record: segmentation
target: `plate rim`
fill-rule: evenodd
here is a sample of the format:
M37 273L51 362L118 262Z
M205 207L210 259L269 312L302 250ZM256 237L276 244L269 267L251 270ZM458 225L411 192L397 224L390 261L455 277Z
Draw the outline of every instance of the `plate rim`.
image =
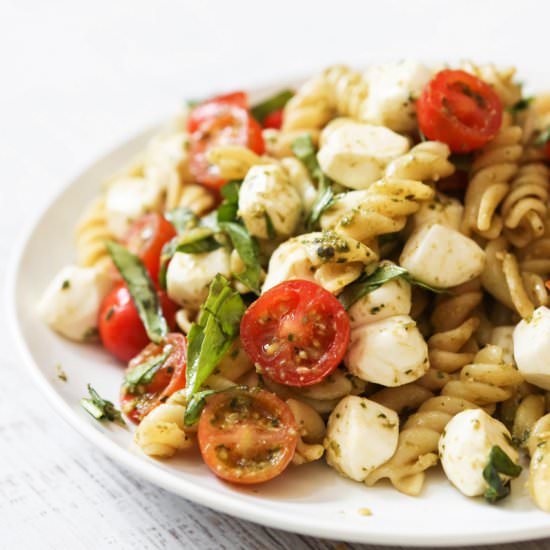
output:
M172 486L170 473L136 457L130 451L119 446L104 433L76 414L34 360L30 351L31 346L25 338L18 312L17 286L19 273L25 252L38 226L47 216L48 212L62 197L87 171L105 162L107 158L127 146L131 141L143 139L160 125L155 125L125 137L114 146L101 152L79 169L47 199L43 205L32 212L21 233L14 243L8 259L6 272L5 299L7 306L7 325L28 373L57 414L90 443L98 448L110 458L132 473L171 493L219 512L261 525L314 537L360 543L389 545L450 547L460 545L494 544L533 540L550 537L550 515L548 525L533 528L528 526L512 528L497 532L493 531L457 534L452 532L444 539L441 534L431 535L428 530L423 535L394 531L390 532L367 528L361 529L344 523L341 531L335 532L333 528L315 522L314 518L304 517L295 519L277 510L266 511L250 502L239 501L237 508L231 495L223 495L208 487L202 487L185 478L180 478L178 488Z

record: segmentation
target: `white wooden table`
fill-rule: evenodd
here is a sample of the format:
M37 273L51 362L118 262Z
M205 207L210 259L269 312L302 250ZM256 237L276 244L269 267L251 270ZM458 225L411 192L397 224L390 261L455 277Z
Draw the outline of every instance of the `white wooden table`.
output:
M0 0L0 258L0 287L4 287L7 259L14 239L35 211L80 169L121 140L176 109L183 96L198 97L216 89L231 89L301 73L337 60L363 64L369 57L388 58L412 57L433 58L436 44L444 42L449 57L473 57L529 65L530 74L543 73L534 63L532 52L541 51L549 14L541 13L541 4L524 0L519 10L516 2L478 2L472 19L473 2L448 3L431 1L403 2L311 2L281 1L260 7L260 2L233 2L120 1ZM88 444L56 415L29 379L7 331L2 304L0 316L0 549L59 550L221 548L325 549L344 546L256 526L214 512L181 499L130 475ZM522 550L548 549L550 541L521 544ZM528 32L513 33L522 23L529 26ZM475 43L463 39L466 26ZM520 548L519 544L499 548Z

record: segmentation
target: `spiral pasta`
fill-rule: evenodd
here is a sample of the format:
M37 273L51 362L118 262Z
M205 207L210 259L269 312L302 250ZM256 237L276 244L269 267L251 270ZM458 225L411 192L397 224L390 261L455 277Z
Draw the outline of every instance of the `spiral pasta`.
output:
M199 216L208 213L216 204L216 199L212 192L201 185L190 183L179 184L167 189L166 206L168 210L179 207L187 207Z
M528 445L531 456L529 482L529 489L532 497L537 506L546 512L550 512L550 414L546 414L535 423L531 431L528 441Z

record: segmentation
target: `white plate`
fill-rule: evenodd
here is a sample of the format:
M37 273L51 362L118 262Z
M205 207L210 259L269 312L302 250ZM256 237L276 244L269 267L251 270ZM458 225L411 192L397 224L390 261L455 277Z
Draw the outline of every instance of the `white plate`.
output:
M35 307L40 294L57 270L74 257L71 236L77 219L84 208L99 191L99 183L142 149L151 135L149 131L128 142L90 167L66 187L45 210L21 242L18 256L11 267L7 289L11 306L11 319L15 337L36 381L63 418L90 441L129 470L172 492L217 510L269 526L316 536L357 542L405 545L450 545L506 542L550 536L550 517L533 507L525 487L525 474L513 484L513 496L497 506L491 506L478 499L468 499L452 488L439 471L432 471L421 497L413 498L402 495L385 483L372 488L344 479L323 464L291 467L280 478L256 488L240 488L220 482L202 463L196 453L167 461L156 461L145 456L133 445L131 431L95 421L80 408L79 401L86 393L86 384L90 381L100 394L116 402L122 371L121 366L98 347L74 344L59 337L40 322L36 315ZM68 383L63 383L56 378L55 367L59 362L68 375ZM358 511L365 508L372 510L372 516L364 516Z

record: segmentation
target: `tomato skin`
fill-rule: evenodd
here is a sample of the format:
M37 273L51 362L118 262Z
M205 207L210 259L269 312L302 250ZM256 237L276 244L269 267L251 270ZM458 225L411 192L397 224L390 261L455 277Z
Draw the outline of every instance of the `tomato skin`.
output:
M193 108L190 114L188 122L188 132L192 133L199 129L199 128L203 122L216 116L216 114L219 110L220 105L230 105L238 107L245 110L249 110L249 104L247 94L241 91L231 93L214 97L201 103Z
M150 343L137 355L128 362L127 373L149 359L163 353L166 345L172 346L170 354L156 373L151 382L133 394L125 382L122 386L120 398L122 410L131 421L137 424L153 409L168 399L172 394L181 389L185 388L186 380L186 365L187 343L185 336L178 333L172 333L167 335L161 344Z
M478 78L461 70L442 70L424 88L416 104L419 128L428 139L445 142L453 152L462 153L469 152L480 148L495 137L501 126L503 109L500 99L489 85Z
M282 126L283 118L283 109L279 109L271 113L266 116L263 122L263 127L266 128L275 129L279 130Z
M136 355L150 342L127 287L124 283L120 283L105 297L101 305L99 315L99 333L103 345L109 352L122 361L126 362ZM176 326L175 315L180 307L170 300L165 292L157 291L161 303L162 309L170 329L174 330Z
M171 240L177 234L174 226L161 215L157 213L151 213L143 216L134 222L127 234L124 243L129 250L140 258L148 271L156 286L158 283L158 275L160 268L160 257L162 249L165 243Z
M349 343L350 331L349 319L344 308L333 295L317 284L303 280L290 280L273 287L259 297L247 310L241 319L240 334L244 350L265 375L274 381L284 385L300 387L312 385L319 382L334 371L345 355Z
M238 389L225 391L209 398L200 418L198 428L198 441L201 454L206 465L220 478L236 484L256 484L268 481L281 474L293 458L299 435L295 419L288 405L272 393L261 389L255 388L248 391Z

